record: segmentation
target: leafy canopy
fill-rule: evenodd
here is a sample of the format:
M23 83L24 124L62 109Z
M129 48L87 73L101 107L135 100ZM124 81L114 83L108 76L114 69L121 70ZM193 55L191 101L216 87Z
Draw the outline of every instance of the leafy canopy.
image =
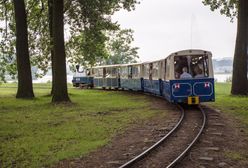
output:
M120 28L117 22L112 22L111 17L117 10L124 9L129 11L135 9L135 4L137 4L139 0L99 0L95 1L89 0L65 0L64 18L65 28L65 33L67 60L72 63L88 64L92 65L95 64L97 59L102 58L107 58L108 56L107 48L106 44L109 39L105 31L114 31L120 29ZM27 13L29 40L29 49L32 66L38 67L41 73L36 75L41 76L45 74L51 66L51 52L49 26L49 13L48 2L51 0L25 0L25 2ZM16 72L15 43L15 28L13 5L11 0L0 0L0 80L4 80L4 74L8 74L15 76Z
M231 21L233 21L233 20L237 15L238 0L204 0L202 1L204 5L209 5L211 10L213 11L217 9L220 9L220 13L224 15L226 15L226 16L231 18Z
M137 49L138 50L140 48L136 47L132 47L132 43L134 39L133 36L133 31L130 29L126 29L122 30L119 30L114 32L110 32L109 35L110 39L108 42L108 49L109 55L108 59L104 60L105 64L121 64L136 63L138 58L139 58Z

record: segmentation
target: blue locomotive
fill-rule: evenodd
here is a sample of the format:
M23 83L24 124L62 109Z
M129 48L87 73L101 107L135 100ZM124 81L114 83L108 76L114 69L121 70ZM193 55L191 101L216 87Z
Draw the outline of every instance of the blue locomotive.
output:
M86 85L87 89L89 87L93 87L93 81L94 77L92 76L91 75L91 70L86 68L87 69L83 69L81 72L79 69L79 65L77 65L76 68L76 72L73 77L72 82L74 87L85 87Z
M211 52L202 50L183 50L170 54L167 58L151 62L121 65L112 65L100 66L91 68L89 75L80 80L88 81L88 85L94 85L94 87L111 88L118 88L146 92L164 97L166 99L171 102L177 103L198 104L201 102L206 102L215 101L213 69L212 62L212 56ZM75 86L75 79L73 83ZM93 80L88 80L93 78Z

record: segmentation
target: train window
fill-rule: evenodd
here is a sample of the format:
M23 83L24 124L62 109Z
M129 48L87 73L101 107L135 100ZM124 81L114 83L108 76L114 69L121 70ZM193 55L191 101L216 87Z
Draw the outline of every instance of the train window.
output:
M94 77L98 77L98 70L97 69L93 69Z
M148 64L144 64L144 79L149 79L150 75L150 65Z
M94 69L89 70L91 71L91 75L94 76L95 76L95 72Z
M101 68L97 68L99 69L94 69L95 73L95 76L98 77L103 77L103 69Z
M209 76L208 63L208 56L206 55L196 55L192 56L175 56L174 59L175 78L175 79L186 78L198 78L207 77ZM181 74L185 73L184 74L184 75Z
M107 74L106 68L103 68L102 71L103 75L102 73L103 78L105 78Z
M128 78L132 78L132 67L130 66L128 66Z
M122 78L127 78L128 76L128 68L126 65L125 67L121 67L120 69L120 73Z
M106 73L105 77L108 77L106 78L111 77L112 69L113 68L108 67L110 68L106 68Z
M90 69L86 69L86 75L88 76L92 75L90 73Z
M149 65L149 80L152 80L153 66L153 64L151 62Z
M139 78L140 72L140 66L132 66L132 78Z
M158 80L158 74L159 66L158 62L154 63L152 65L152 79L154 80Z
M92 71L95 77L97 76L97 70L96 69L92 69Z
M111 77L118 77L118 68L117 67L113 67L112 70Z
M164 75L163 73L164 77L164 80L168 79L166 78L166 74L167 70L166 71L167 65L167 59L165 59L164 64Z
M172 61L168 60L166 62L166 79L170 79L170 69L172 65L170 65L170 62Z
M181 74L183 74L183 70L181 70L185 67L187 68L187 72L190 73L189 65L188 62L190 62L190 56L175 56L174 59L174 66L175 74L174 72L175 76L175 79L179 79Z
M163 61L159 61L158 64L159 65L158 68L159 68L158 71L158 79L163 79L164 75L164 59Z
M191 63L192 74L194 78L198 78L207 77L209 76L209 72L208 61L208 56L206 55L201 55L197 56L192 56Z

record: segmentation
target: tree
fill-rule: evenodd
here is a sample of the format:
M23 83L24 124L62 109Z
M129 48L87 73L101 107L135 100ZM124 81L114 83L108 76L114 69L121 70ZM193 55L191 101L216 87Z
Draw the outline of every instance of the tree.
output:
M66 64L66 58L64 40L64 0L53 0L53 15L52 19L53 23L52 26L53 30L57 30L52 32L53 34L53 50L54 54L53 58L54 80L54 85L57 87L54 87L52 102L69 102L70 100L68 95L67 86Z
M0 23L1 21L0 28L0 81L6 82L5 77L6 74L10 75L14 80L16 77L17 70L16 63L16 59L15 55L16 49L15 51L16 42L15 21L13 15L14 17L14 11L13 2L7 1L0 1Z
M65 15L64 24L70 28L64 31L68 32L69 29L69 39L66 51L68 53L81 53L79 54L68 54L67 60L72 61L70 60L76 61L81 60L90 64L94 64L97 58L103 57L107 57L106 42L109 38L103 33L107 30L115 30L119 29L119 24L111 22L111 15L116 11L123 9L130 10L134 9L137 0L101 0L97 1L87 0L64 0L64 17ZM56 62L53 58L53 38L53 20L51 20L51 10L54 5L50 5L52 0L25 0L26 8L29 38L29 42L31 61L32 65L44 71L38 76L45 74L52 63L52 64ZM7 26L4 28L0 27L0 34L3 34L4 40L0 37L1 44L0 47L2 49L0 56L0 64L5 66L0 68L0 73L9 73L10 68L7 68L6 60L13 61L15 57L11 52L15 43L15 25L13 25L12 16L11 0L2 0L0 3L0 21L5 20ZM6 54L1 53L6 53L12 59L6 59ZM14 68L10 74L16 73Z
M48 55L49 57L49 49L50 47L47 42L48 38L46 38L48 30L47 21L46 14L47 16L47 5L45 0L40 0L36 1L32 0L25 0L26 12L26 18L28 29L28 41L30 61L32 66L39 68L39 73L34 74L38 77L43 76L47 72L49 65L50 61ZM5 76L6 74L10 75L15 80L17 75L16 60L16 50L15 46L16 42L16 27L14 17L14 9L13 0L0 0L0 21L5 24L0 24L0 59L1 65L0 72L0 76L2 76L2 81L5 81ZM39 21L36 19L39 18Z
M53 40L52 42L53 36L53 0L48 0L48 17L49 27L49 31L50 39L49 37L50 43L50 49L51 59L52 67L54 67L53 62L54 64L54 53L52 45L53 47ZM52 86L51 95L53 95L54 90L55 86L54 79L55 74L54 72L54 68L52 68Z
M137 49L138 50L140 48L136 47L132 47L131 45L134 39L133 36L133 31L130 29L126 29L122 30L118 30L112 33L111 31L109 35L110 40L106 43L108 43L107 47L108 49L109 56L106 60L105 58L104 64L121 64L136 63L138 58L139 58Z
M18 80L18 88L16 96L18 98L33 98L34 96L32 83L32 79L30 62L29 57L28 42L27 23L25 5L24 0L13 0L14 6L15 15L16 29L16 56L17 60Z
M238 25L237 29L238 29L237 33L234 60L233 67L233 71L232 88L231 93L235 95L246 95L248 91L247 70L248 52L248 1L246 0L240 0L238 6Z
M48 21L49 19L49 14L48 10L49 6L48 4L48 0L36 0L38 1L30 0L26 0L27 7L28 11L27 10L28 21L29 37L30 53L32 66L34 66L38 68L39 69L38 73L34 74L38 77L41 77L45 75L48 71L48 70L51 66L51 58L50 31L50 26Z
M233 66L233 71L232 86L231 93L234 95L246 95L248 92L248 83L247 78L248 66L247 62L248 62L248 25L248 1L246 0L205 0L202 2L206 5L210 5L212 11L213 10L220 8L220 12L225 15L232 18L232 19L237 16L237 20L238 24L237 29L236 43L235 50Z
M106 33L106 31L116 31L120 29L120 28L117 22L113 23L111 19L111 15L115 12L121 9L125 9L129 11L135 9L135 5L139 2L136 0L115 0L117 1L109 0L101 0L97 1L87 0L78 0L70 3L68 10L66 10L66 22L69 26L70 34L69 40L66 45L67 47L67 53L69 56L69 60L71 64L75 64L88 65L92 66L99 60L106 59L108 56L107 41L108 43L109 38Z

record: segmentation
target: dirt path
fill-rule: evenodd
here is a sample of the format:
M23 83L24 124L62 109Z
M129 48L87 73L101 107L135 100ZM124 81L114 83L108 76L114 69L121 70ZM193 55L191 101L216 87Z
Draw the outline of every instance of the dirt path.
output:
M185 111L185 116L181 124L177 130L164 142L157 148L146 157L144 158L139 162L131 166L131 168L162 168L168 165L182 153L192 141L199 132L202 122L202 115L198 108L196 108L188 110L187 108Z
M195 145L191 151L187 156L181 163L181 164L176 167L180 168L216 168L220 167L227 168L248 168L248 137L244 127L239 122L228 115L217 110L217 111L207 107L204 108L207 113L208 118L207 125L203 135L201 137L199 142Z
M91 153L86 157L71 159L73 160L63 160L53 167L66 168L77 167L90 168L94 167L99 168L105 168L118 167L130 158L135 156L146 149L163 136L172 128L180 116L178 109L176 107L161 99L150 97L153 105L151 108L165 109L165 112L158 116L154 117L148 121L138 123L131 126L123 133L119 134L115 137L112 140L109 144ZM185 167L190 168L198 167L203 168L221 167L244 168L248 168L248 138L241 125L229 116L220 112L206 108L208 119L207 127L199 141L196 145L181 163L182 164L176 166L179 168Z

